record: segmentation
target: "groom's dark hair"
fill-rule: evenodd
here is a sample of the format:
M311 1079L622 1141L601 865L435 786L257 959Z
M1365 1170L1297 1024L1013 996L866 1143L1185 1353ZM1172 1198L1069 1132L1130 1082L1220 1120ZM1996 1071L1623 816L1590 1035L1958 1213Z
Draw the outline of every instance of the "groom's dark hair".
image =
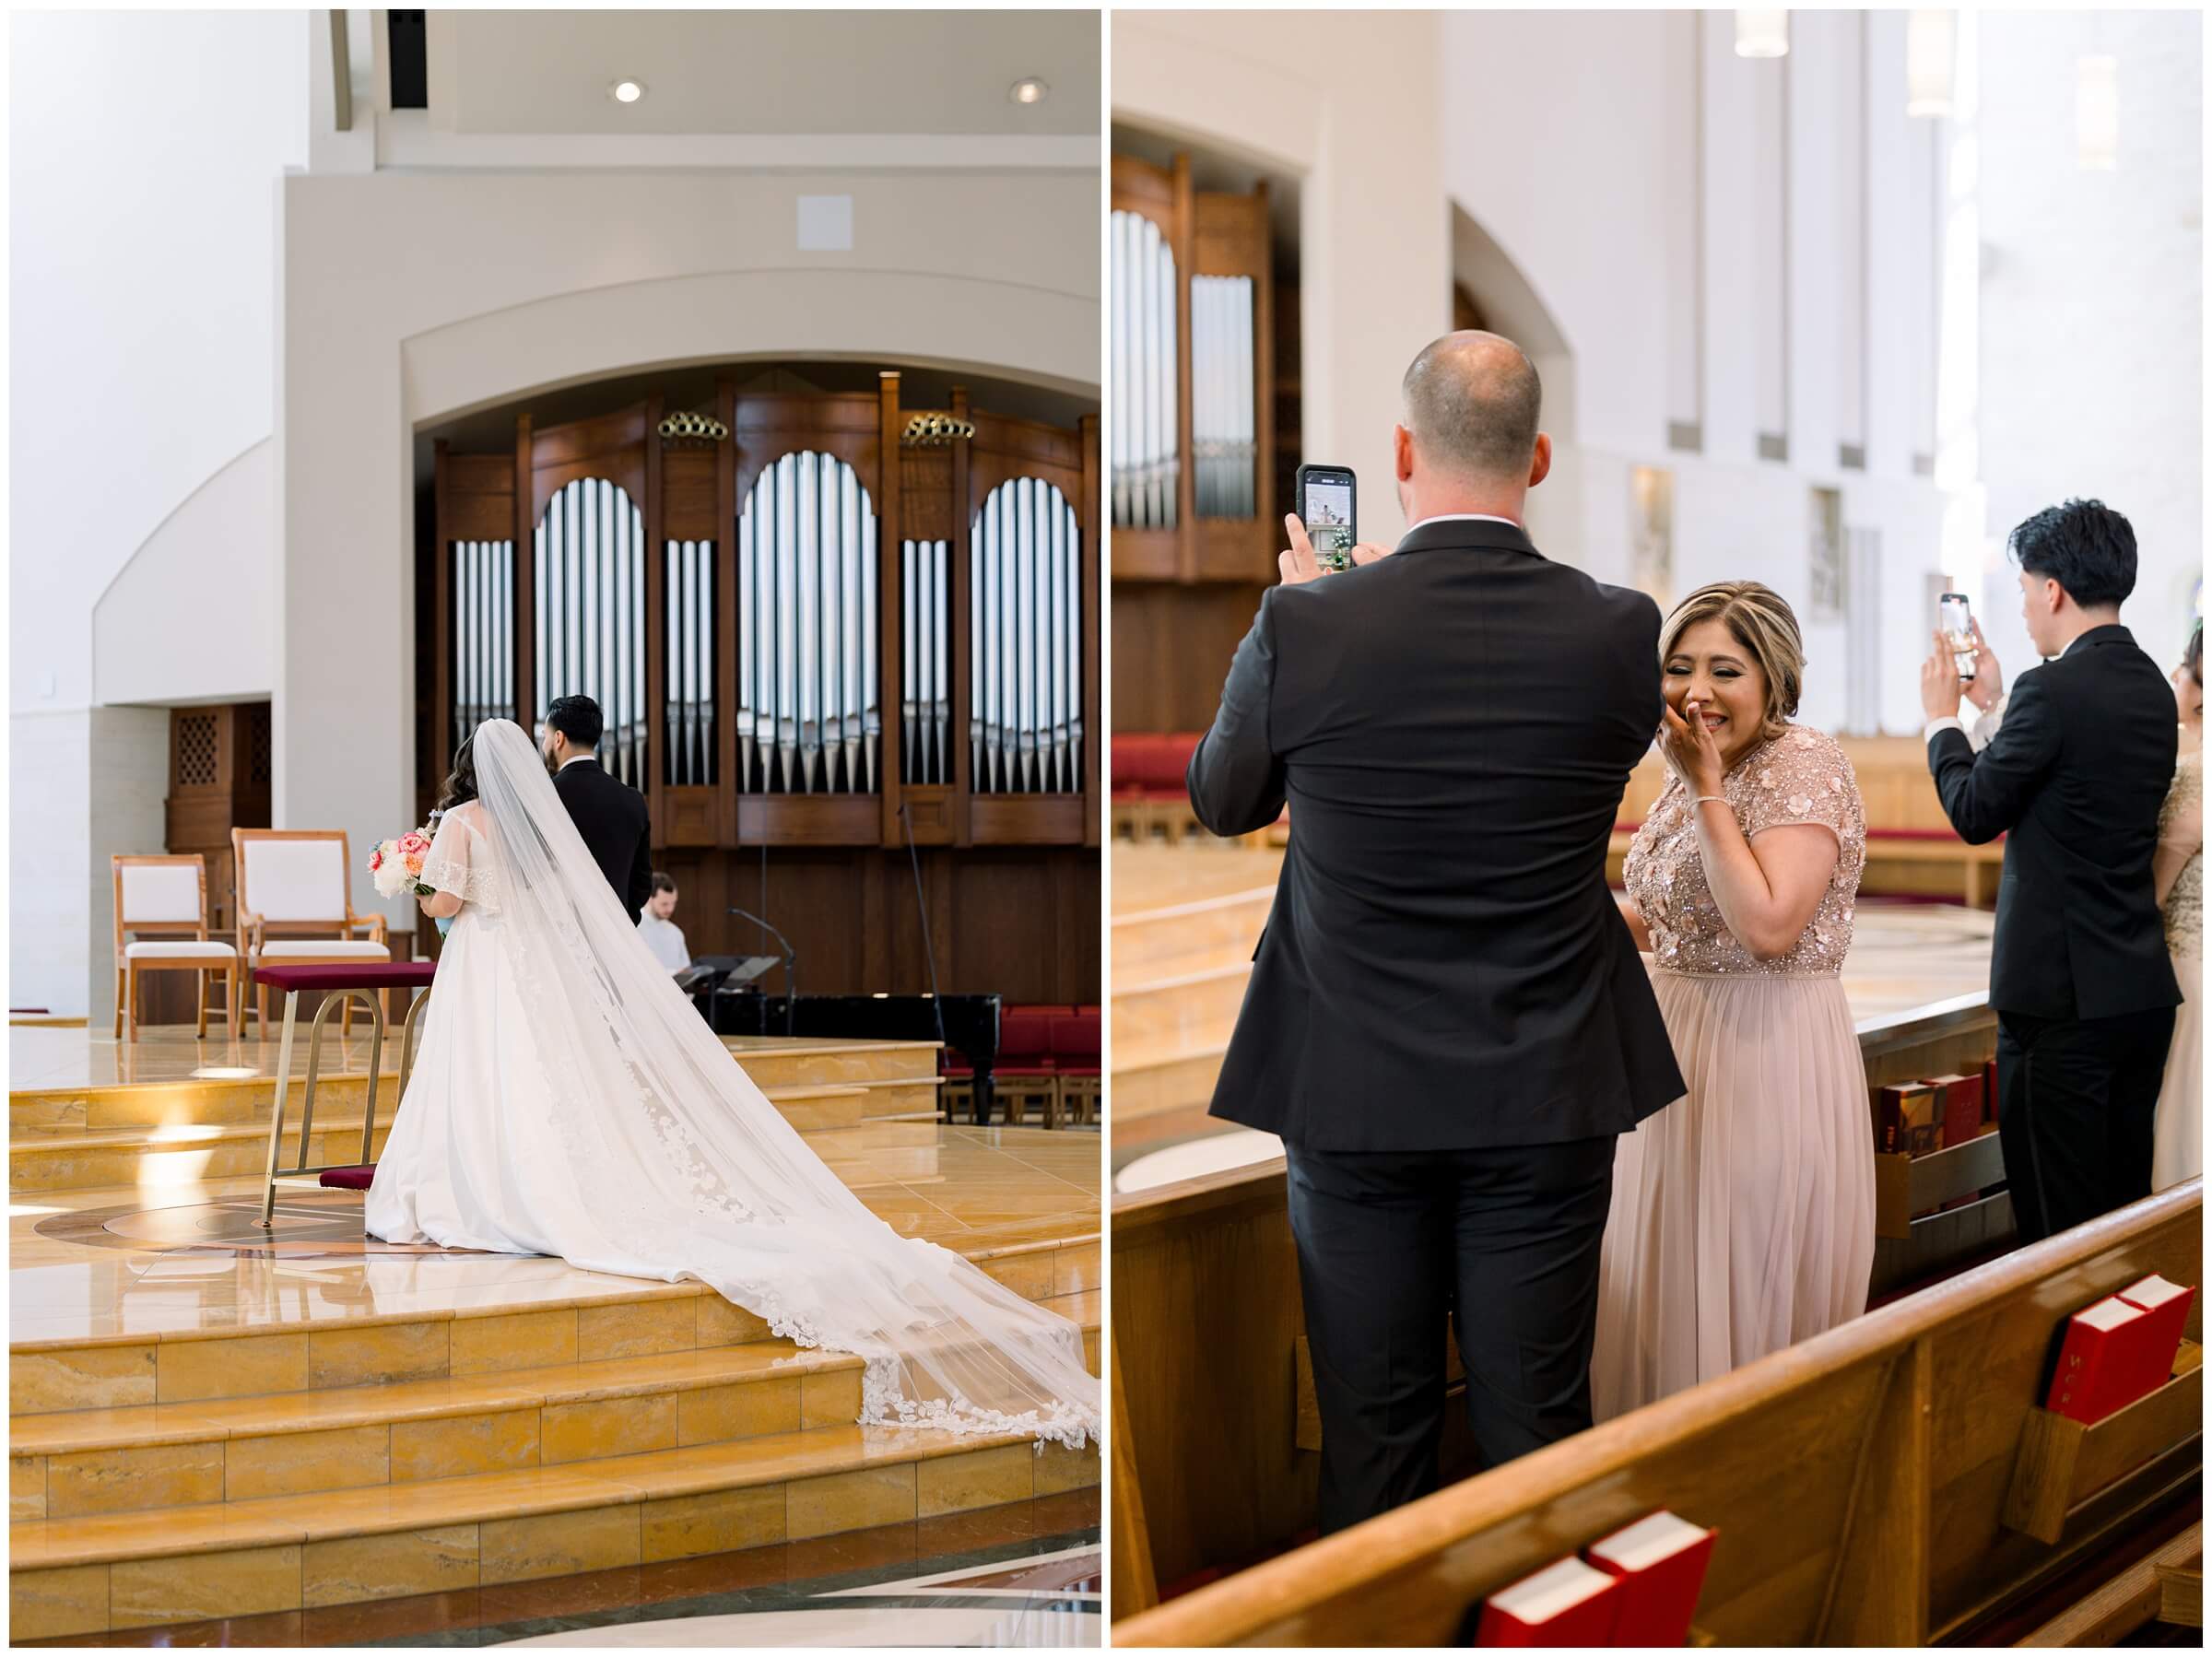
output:
M603 734L604 722L601 711L594 699L582 694L560 697L550 704L547 717L547 726L567 737L571 744L585 749L595 749Z
M1541 383L1534 365L1519 347L1500 335L1467 329L1445 335L1428 346L1408 368L1402 385L1407 428L1430 463L1447 471L1473 476L1524 479L1533 459L1540 422Z
M2119 605L2132 593L2137 576L2137 549L2131 524L2124 515L2095 499L2069 499L2060 505L2043 509L2016 526L2009 538L2009 550L2025 573L2037 578L2055 580L2077 605L2087 608Z

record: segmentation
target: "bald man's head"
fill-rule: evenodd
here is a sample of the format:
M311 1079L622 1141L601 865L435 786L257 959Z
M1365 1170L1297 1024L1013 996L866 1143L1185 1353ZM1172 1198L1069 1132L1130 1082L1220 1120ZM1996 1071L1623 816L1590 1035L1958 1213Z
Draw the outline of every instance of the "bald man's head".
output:
M1532 464L1541 413L1541 384L1532 362L1515 344L1499 335L1477 330L1446 335L1428 346L1410 365L1403 382L1406 425L1428 464L1467 478L1525 482Z

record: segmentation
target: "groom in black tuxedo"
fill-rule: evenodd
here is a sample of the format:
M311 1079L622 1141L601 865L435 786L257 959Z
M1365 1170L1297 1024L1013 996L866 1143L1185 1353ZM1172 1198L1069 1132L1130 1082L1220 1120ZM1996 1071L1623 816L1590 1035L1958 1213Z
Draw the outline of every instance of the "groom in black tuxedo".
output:
M1290 805L1291 840L1211 1111L1286 1141L1289 1205L1322 1423L1321 1527L1333 1532L1434 1489L1444 1404L1446 1312L1455 1309L1473 1438L1490 1466L1591 1426L1588 1374L1616 1137L1685 1091L1647 976L1605 879L1606 846L1630 770L1651 746L1662 712L1656 605L1541 557L1522 526L1524 498L1550 466L1535 370L1509 340L1468 331L1437 340L1408 369L1394 468L1408 530L1394 552L1362 546L1353 570L1321 579L1301 525L1291 517L1283 583L1266 593L1186 779L1196 816L1218 835L1254 831Z
M649 809L641 793L606 773L594 756L605 724L597 703L588 696L573 695L557 699L548 709L542 750L558 793L586 846L634 924L650 896L652 888Z

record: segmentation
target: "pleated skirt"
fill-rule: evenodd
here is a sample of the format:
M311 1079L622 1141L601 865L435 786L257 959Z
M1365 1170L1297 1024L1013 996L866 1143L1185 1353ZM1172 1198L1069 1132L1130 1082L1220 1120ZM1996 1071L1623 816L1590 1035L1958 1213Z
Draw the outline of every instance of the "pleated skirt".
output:
M1594 1416L1602 1421L1717 1376L1858 1316L1865 1308L1876 1237L1872 1124L1864 1064L1845 993L1836 977L1697 976L1654 970L1653 987L1688 1090L1619 1140L1603 1260L1592 1378Z

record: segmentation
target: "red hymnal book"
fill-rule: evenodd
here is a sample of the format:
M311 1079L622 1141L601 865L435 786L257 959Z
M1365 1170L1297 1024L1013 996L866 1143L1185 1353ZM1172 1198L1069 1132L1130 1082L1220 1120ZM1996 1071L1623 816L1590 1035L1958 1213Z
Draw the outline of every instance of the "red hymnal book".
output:
M1585 1550L1590 1563L1619 1580L1618 1607L1613 1644L1636 1647L1680 1647L1686 1641L1717 1534L1663 1510L1599 1541Z
M1979 1136L1984 1121L1983 1081L1980 1075L1951 1075L1932 1079L1928 1085L1937 1089L1940 1100L1938 1111L1941 1144L1944 1149L1965 1144Z
M1489 1596L1483 1605L1476 1640L1477 1645L1541 1647L1605 1646L1612 1642L1619 1590L1616 1579L1576 1557L1562 1560Z
M2195 1291L2191 1287L2177 1286L2154 1274L2117 1292L2122 1300L2145 1311L2148 1325L2144 1334L2145 1366L2141 1393L2157 1389L2170 1380Z
M1938 1148L1936 1090L1924 1082L1884 1086L1877 1090L1874 1101L1877 1152L1919 1156Z
M2148 1314L2113 1296L2074 1314L2067 1322L2047 1400L2051 1411L2089 1425L2102 1419L2140 1395L2136 1389L2142 1369Z

